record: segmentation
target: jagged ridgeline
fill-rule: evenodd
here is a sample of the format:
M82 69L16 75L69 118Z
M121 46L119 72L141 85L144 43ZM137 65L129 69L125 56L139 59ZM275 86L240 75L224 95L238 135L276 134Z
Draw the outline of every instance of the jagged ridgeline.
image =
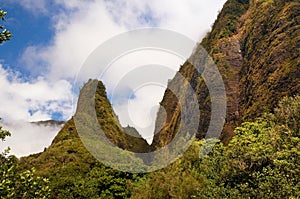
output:
M227 108L226 123L221 136L221 139L226 142L232 137L234 128L240 124L243 120L251 120L265 112L271 111L284 96L292 96L300 93L300 61L299 57L300 53L300 6L298 0L291 1L275 0L229 0L225 4L212 29L199 45L202 45L213 59L219 70L223 78L226 90L227 100ZM157 118L154 141L154 146L159 148L170 142L178 130L178 121L180 121L180 105L177 99L187 97L185 89L175 81L170 81L168 87L177 87L181 96L175 96L171 91L167 89L161 103L162 107L159 112ZM199 108L201 113L197 135L198 138L203 138L207 131L211 115L211 102L209 92L201 75L194 68L189 61L180 68L179 73L188 80L197 94L199 104ZM167 121L161 121L165 114L167 114ZM196 50L192 56L196 56L200 53ZM166 113L162 110L165 109Z

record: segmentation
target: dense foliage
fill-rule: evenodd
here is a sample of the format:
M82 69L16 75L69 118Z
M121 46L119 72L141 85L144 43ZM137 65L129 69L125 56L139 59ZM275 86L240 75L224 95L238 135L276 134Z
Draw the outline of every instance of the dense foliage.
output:
M0 199L14 199L18 198L23 199L33 199L35 198L40 199L44 199L49 198L50 194L49 182L48 179L36 176L33 168L29 170L21 171L19 168L19 163L18 159L14 156L9 154L9 148L0 154ZM0 137L3 142L6 137L11 135L9 131L1 129L3 128L0 125Z
M210 140L195 141L186 153L178 160L164 169L145 175L138 175L121 172L107 167L96 160L85 149L75 131L72 123L67 123L59 135L45 152L22 159L23 170L34 164L40 176L50 178L51 198L151 198L156 199L177 198L296 198L300 196L300 184L298 180L300 173L300 133L299 129L300 107L300 96L283 98L273 113L266 113L261 117L252 122L245 122L235 129L235 135L227 145L218 141L209 155L199 158L199 152L203 143L208 144ZM211 143L216 143L215 139Z
M220 142L214 147L212 152L207 156L199 159L199 150L204 141L197 141L183 157L175 163L160 171L153 173L139 181L134 189L133 198L204 198L298 198L300 195L300 184L299 180L300 172L300 133L299 129L300 105L300 96L292 98L284 98L276 109L274 114L269 113L253 122L244 122L241 126L236 128L235 135L227 146Z
M129 180L135 180L135 175L120 172L107 167L102 164L93 157L87 150L82 143L76 131L73 119L72 119L66 123L63 128L52 142L51 146L42 153L29 156L25 158L21 158L21 163L25 171L33 165L37 168L37 173L41 176L49 178L50 182L51 194L50 198L60 198L62 199L69 198L127 198L131 195L128 188L127 188Z

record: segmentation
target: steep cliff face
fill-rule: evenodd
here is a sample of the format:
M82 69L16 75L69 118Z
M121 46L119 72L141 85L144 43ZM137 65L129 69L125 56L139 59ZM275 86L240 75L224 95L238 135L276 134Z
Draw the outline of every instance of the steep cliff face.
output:
M227 1L219 15L211 31L203 40L200 44L205 48L214 61L222 75L226 90L227 106L226 122L222 134L220 138L226 143L232 136L234 128L244 119L250 120L273 108L283 96L288 96L299 94L300 70L299 56L300 52L300 15L300 5L299 1L284 1L276 0L262 1L254 0L250 1L234 0ZM168 86L177 87L180 91L180 95L176 98L172 92L167 89L161 104L163 108L159 110L153 144L154 148L158 148L163 146L170 142L178 130L178 121L180 121L180 108L177 98L186 97L185 89L175 81L171 81ZM199 72L194 70L191 63L187 62L180 68L179 73L187 79L197 94L201 113L197 135L198 139L204 137L210 121L211 111L210 107L211 103L208 90ZM167 114L167 120L163 122L164 114ZM197 56L199 52L196 50L192 56ZM166 113L162 110L165 109Z
M243 67L241 73L241 107L243 118L248 119L258 116L263 112L273 108L283 96L291 96L300 93L300 61L299 57L300 53L300 1L266 1L253 3L252 9L247 12L247 17L243 25L243 31L241 36L241 40L243 59Z

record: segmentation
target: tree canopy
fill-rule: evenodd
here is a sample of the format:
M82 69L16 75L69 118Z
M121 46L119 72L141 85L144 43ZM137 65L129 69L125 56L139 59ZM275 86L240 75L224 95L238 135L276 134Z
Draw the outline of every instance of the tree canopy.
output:
M35 169L33 169L22 171L19 168L19 160L13 155L9 155L9 148L0 154L0 198L7 199L14 198L31 199L35 198L40 199L44 199L49 198L50 195L49 180L45 178L39 177L35 175ZM3 142L7 136L11 136L10 132L6 130L3 130L0 125L0 138Z

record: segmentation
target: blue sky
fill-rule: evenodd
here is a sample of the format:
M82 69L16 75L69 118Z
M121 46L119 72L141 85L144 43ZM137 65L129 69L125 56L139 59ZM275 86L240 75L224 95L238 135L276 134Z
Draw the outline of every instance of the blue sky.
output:
M4 23L5 27L12 32L14 36L10 41L3 44L0 49L1 55L0 59L5 60L5 67L10 67L15 69L21 72L25 76L30 76L30 71L27 71L22 65L21 58L23 53L28 46L37 44L42 45L47 45L51 40L54 34L54 31L51 24L51 20L48 16L44 15L34 15L27 9L16 3L12 4L12 3L7 4L3 3L1 5L3 10L9 13L8 14Z
M154 0L150 1L144 0L13 0L0 1L0 7L8 12L7 19L4 24L13 34L12 39L0 46L0 96L0 115L7 127L13 130L16 139L22 133L32 134L33 130L26 122L52 119L61 120L67 120L73 115L73 106L72 102L74 94L73 82L82 65L91 52L101 44L115 35L139 28L158 27L172 30L185 35L197 42L208 32L225 0ZM136 94L134 99L128 99L139 109L131 110L133 115L138 114L138 110L145 109L153 112L152 107L162 99L163 89L156 90L151 87L152 95L154 100L150 101L144 97L144 93L140 91ZM27 154L41 150L50 143L57 130L51 129L51 136L40 142L34 149L30 146L19 146L17 141L12 139L9 143L12 148L17 148L14 152L19 155ZM114 74L119 71L112 70L104 82L109 94L113 88L114 81L119 81ZM172 59L168 57L164 62L174 66L174 71L178 69L183 60ZM135 57L140 64L149 54ZM130 122L122 119L122 111L117 112L123 125ZM126 60L120 63L125 68L131 64ZM165 59L153 53L153 60ZM142 123L150 117L141 117L139 122ZM27 132L20 125L22 120ZM170 77L163 77L167 81ZM35 140L28 136L28 140ZM134 126L134 122L129 124ZM24 132L19 132L21 128Z

